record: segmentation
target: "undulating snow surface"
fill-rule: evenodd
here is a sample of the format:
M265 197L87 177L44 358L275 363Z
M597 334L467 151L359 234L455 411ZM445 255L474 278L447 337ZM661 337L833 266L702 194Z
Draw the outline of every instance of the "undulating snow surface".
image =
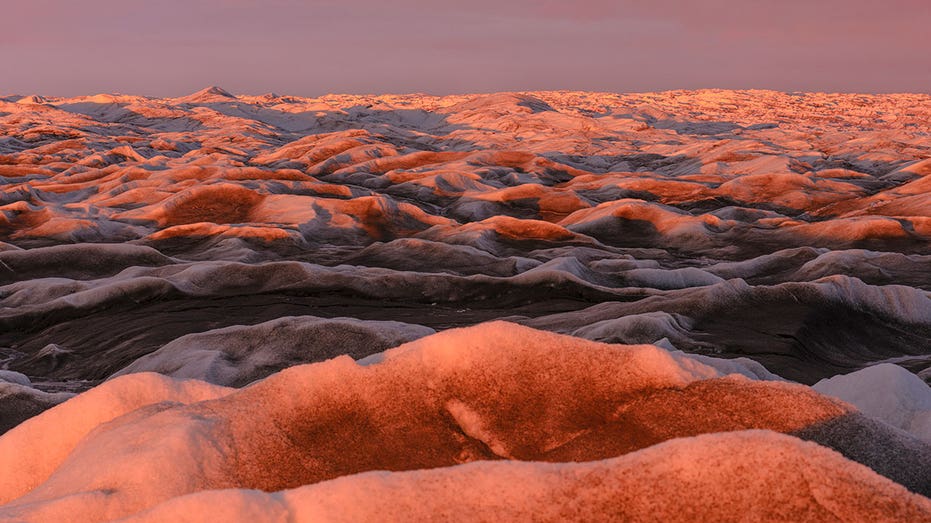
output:
M808 455L803 438L840 452L819 451L829 458L812 462L809 474L827 483L828 498L849 495L888 505L891 516L909 507L917 514L931 514L931 501L905 492L931 493L931 446L799 384L727 376L690 358L650 345L608 345L501 322L434 334L357 362L344 355L322 363L291 367L239 391L143 373L119 377L25 422L0 438L0 454L8 458L0 472L6 504L0 517L51 520L78 513L88 522L124 517L185 494L227 488L279 491L368 471L443 468L474 461L505 460L564 462L597 462L650 447L660 469L640 471L658 490L666 479L698 483L711 492L729 492L714 477L761 482L761 487L737 496L762 511L781 510L831 514L830 502L800 499L781 508L764 485L801 482L784 477L782 471ZM544 496L548 489L572 491L591 485L590 496L603 497L597 481L571 480L580 474L598 477L630 460L565 468L476 466L478 475L488 475L491 489L514 474L530 476L527 496ZM689 442L664 463L662 447L651 447L666 440L760 428L789 434L775 439L785 450L756 451L776 435L747 436L753 443L746 447L729 439L695 453L693 478L678 474L692 453ZM701 513L711 517L719 507L693 502ZM810 495L785 485L787 498ZM13 452L31 445L50 450L41 452ZM48 431L63 424L75 426L73 432ZM771 471L759 468L776 455ZM529 515L529 506L514 508ZM207 497L208 505L223 501Z
M542 92L435 97L424 95L237 96L215 86L176 100L116 94L63 98L0 96L0 518L18 521L190 520L539 519L715 520L931 520L931 225L931 95L867 95L705 90L634 94Z

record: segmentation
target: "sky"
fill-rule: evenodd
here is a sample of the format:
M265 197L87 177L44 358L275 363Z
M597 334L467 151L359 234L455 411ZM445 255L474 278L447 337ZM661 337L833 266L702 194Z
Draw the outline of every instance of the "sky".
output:
M458 1L388 0L0 0L0 15L5 21L0 36L0 93L63 96L116 92L157 96L181 96L215 84L237 94L278 93L311 97L328 93L427 93L436 94L559 89L620 92L713 88L846 92L931 92L931 0L462 0Z

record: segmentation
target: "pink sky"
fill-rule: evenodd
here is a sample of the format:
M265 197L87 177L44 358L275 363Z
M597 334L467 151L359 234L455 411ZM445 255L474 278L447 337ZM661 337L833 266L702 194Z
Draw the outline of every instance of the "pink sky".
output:
M569 89L617 92L701 88L764 88L793 91L931 92L931 0L770 0L638 1L474 0L453 2L410 0L157 0L30 0L2 5L3 29L0 33L0 93L41 94L56 96L113 92L175 97L215 84L237 93L278 93L310 96L334 92L423 92L436 93Z

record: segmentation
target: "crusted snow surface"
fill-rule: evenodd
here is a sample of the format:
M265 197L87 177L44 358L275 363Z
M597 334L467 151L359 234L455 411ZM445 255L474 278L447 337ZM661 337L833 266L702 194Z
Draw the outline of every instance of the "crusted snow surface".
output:
M536 521L677 521L720 520L813 521L924 521L931 518L931 502L818 445L768 431L743 431L677 439L617 458L581 463L553 464L518 462L481 462L445 468L406 472L369 472L275 493L246 490L209 491L174 499L130 518L126 522L199 521L206 517L234 521L396 521L429 520L483 521L530 519Z

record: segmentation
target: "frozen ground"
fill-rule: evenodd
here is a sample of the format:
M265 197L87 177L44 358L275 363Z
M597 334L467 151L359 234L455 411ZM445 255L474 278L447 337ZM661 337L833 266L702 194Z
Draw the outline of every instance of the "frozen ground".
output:
M52 521L80 514L82 520L198 520L224 509L225 519L393 519L537 515L541 519L642 519L931 520L931 257L931 95L846 95L753 91L707 91L631 94L545 92L436 97L421 95L238 96L211 88L177 100L106 94L72 99L0 96L0 433L0 519Z

